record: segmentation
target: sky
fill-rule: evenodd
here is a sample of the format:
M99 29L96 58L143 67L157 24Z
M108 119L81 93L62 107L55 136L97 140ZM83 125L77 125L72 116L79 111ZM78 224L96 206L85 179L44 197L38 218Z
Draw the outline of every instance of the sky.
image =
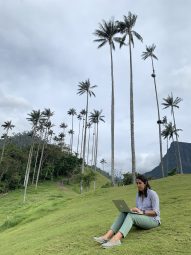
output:
M89 108L90 112L102 109L105 117L105 123L100 123L99 128L98 163L101 168L100 161L103 157L107 162L104 169L110 172L111 164L111 135L110 131L111 91L110 63L109 46L107 45L99 49L93 40L97 38L93 34L98 27L102 20L108 21L112 18L120 21L130 11L138 16L134 30L143 37L143 43L135 39L135 44L132 51L133 57L135 133L135 144L137 172L149 171L159 164L160 160L158 135L157 112L153 80L151 76L151 60L142 61L141 55L147 45L156 44L155 54L159 58L155 63L156 77L161 116L167 116L168 120L172 120L170 109L164 110L161 104L166 97L172 92L175 98L179 97L184 100L179 104L180 108L175 110L177 127L183 130L179 135L179 140L183 142L191 142L190 133L191 120L190 116L191 102L191 53L190 49L191 41L191 2L187 0L117 0L91 0L0 0L0 126L6 121L11 120L15 127L11 132L15 133L30 130L31 126L27 119L27 114L34 110L49 108L55 113L51 120L55 124L54 131L57 136L60 131L59 125L63 122L69 125L67 130L71 129L71 118L66 112L71 108L75 108L78 114L85 106L86 98L77 94L79 82L90 79L91 85L97 85L94 91L97 97L91 97ZM129 58L128 47L124 47L120 50L117 44L113 57L114 63L115 97L115 171L124 173L131 170L129 87ZM78 120L74 118L74 149L77 144ZM166 142L163 141L163 154L166 154ZM69 143L69 137L66 137L66 142ZM0 132L4 133L2 126Z

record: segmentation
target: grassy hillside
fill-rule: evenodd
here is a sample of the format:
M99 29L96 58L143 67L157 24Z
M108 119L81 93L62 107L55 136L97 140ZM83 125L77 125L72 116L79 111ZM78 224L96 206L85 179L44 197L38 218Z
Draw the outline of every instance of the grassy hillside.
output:
M127 200L130 206L134 206L136 187L132 185L125 187L119 187L103 189L97 189L96 192L90 191L81 195L76 193L67 187L63 187L56 183L48 183L41 185L37 191L30 189L27 202L24 206L22 203L22 195L21 191L12 192L7 195L0 198L0 255L48 255L65 254L69 255L84 254L126 254L131 255L190 254L191 246L191 232L190 215L191 207L190 192L191 175L175 176L157 180L151 182L153 189L157 191L160 197L161 205L161 216L162 223L161 227L151 230L139 230L133 229L123 241L122 246L106 250L103 249L91 239L93 236L102 234L111 224L118 212L111 202L112 199L121 198Z

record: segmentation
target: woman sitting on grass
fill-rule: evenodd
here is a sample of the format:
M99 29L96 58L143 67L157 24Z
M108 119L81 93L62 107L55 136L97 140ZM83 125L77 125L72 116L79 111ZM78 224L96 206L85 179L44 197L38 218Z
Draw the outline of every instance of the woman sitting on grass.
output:
M146 177L142 175L138 175L136 179L137 189L138 187L138 192L136 198L136 207L132 208L131 211L138 214L128 213L121 213L116 219L107 233L102 236L98 237L94 237L94 240L102 245L103 248L109 248L114 246L121 245L121 239L126 237L133 225L140 228L145 229L149 229L157 227L160 225L160 217L159 202L159 198L156 192L152 190L150 186Z

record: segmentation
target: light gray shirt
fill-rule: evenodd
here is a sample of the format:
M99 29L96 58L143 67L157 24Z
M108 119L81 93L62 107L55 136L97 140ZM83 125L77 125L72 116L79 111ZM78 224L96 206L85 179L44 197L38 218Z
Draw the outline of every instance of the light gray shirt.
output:
M141 210L152 210L156 212L156 216L152 218L160 223L160 213L159 202L159 198L156 192L150 189L147 189L147 197L144 197L142 200L142 197L137 194L136 199L136 207L140 209Z

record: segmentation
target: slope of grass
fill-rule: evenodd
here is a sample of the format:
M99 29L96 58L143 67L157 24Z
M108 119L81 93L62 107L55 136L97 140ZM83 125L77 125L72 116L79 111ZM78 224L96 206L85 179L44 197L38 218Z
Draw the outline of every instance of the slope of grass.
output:
M108 229L118 212L110 200L119 198L124 199L128 202L130 206L134 206L136 187L132 185L124 187L119 187L103 189L97 189L96 192L91 191L83 194L82 195L75 193L66 187L61 187L56 183L48 183L41 185L37 191L30 188L27 199L27 203L23 206L21 191L12 192L6 196L0 198L0 254L3 255L56 255L65 254L69 255L78 254L121 254L136 255L140 254L144 255L177 254L190 254L191 248L191 225L190 220L191 202L190 197L191 193L190 189L191 175L179 175L163 179L157 180L151 182L153 189L157 191L160 197L161 205L161 217L162 223L161 227L151 230L140 230L132 229L128 236L123 241L122 246L113 248L109 250L104 250L92 240L92 236L101 234Z

